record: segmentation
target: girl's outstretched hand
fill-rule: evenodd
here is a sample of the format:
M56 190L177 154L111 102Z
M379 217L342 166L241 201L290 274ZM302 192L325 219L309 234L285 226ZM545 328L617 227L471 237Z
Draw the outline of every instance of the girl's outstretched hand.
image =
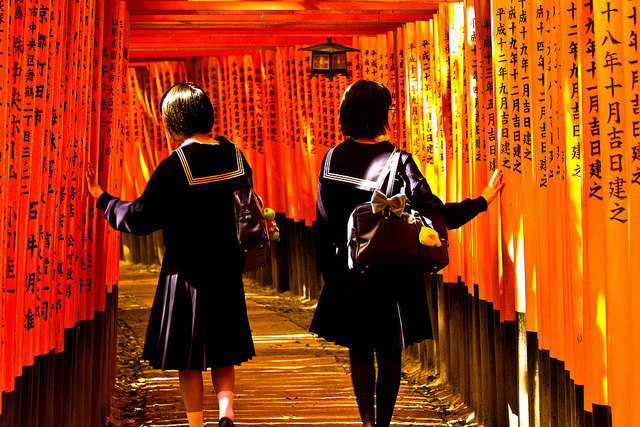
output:
M486 200L488 205L493 201L505 185L504 181L504 177L502 171L498 169L494 173L490 181L488 186L484 189L481 195Z
M104 192L98 182L93 165L89 162L87 166L86 177L88 186L88 190L92 197L98 199L103 192Z

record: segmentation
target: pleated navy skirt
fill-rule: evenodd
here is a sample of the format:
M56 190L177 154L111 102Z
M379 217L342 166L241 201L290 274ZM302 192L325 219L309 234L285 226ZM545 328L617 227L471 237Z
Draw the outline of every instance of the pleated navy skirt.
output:
M346 249L340 249L334 260L333 273L324 286L310 327L310 331L327 340L350 348L394 348L403 349L410 345L433 337L424 276L418 273L408 272L401 267L393 268L372 268L350 270L347 265Z
M157 288L151 311L143 353L143 359L148 361L153 368L167 370L197 370L204 371L208 368L241 364L255 356L255 351L248 319L241 270L227 266L218 266L206 260L194 261L184 263L168 249L164 257Z

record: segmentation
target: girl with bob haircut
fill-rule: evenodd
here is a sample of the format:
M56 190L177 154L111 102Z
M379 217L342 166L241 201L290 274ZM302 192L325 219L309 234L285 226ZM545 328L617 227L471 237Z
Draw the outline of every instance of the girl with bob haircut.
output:
M165 132L170 141L182 141L186 139L191 135L200 134L209 134L213 128L214 120L214 116L213 107L207 95L198 87L192 83L181 83L175 85L164 94L160 101L161 107L161 113Z
M150 315L143 355L155 369L179 371L180 387L190 427L203 427L203 371L210 370L219 405L219 427L233 427L233 406L235 373L234 366L251 359L255 354L247 313L242 278L245 257L238 244L232 195L234 191L251 185L252 171L240 149L224 137L213 138L210 134L214 121L212 104L203 90L191 83L179 83L170 88L162 97L161 106L163 124L168 141L179 144L179 148L161 162L151 176L141 196L133 202L126 202L103 191L92 166L88 166L87 177L89 192L97 201L97 208L103 211L105 219L115 230L142 235L162 229L165 251L156 292Z
M354 139L364 138L373 139L381 135L385 135L389 128L389 112L392 105L392 98L388 89L382 84L375 82L368 82L362 81L355 83L347 88L341 101L340 108L340 122L342 133Z
M340 107L340 123L345 140L327 152L323 160L318 181L317 202L317 220L314 232L317 261L325 282L310 329L324 339L349 348L352 380L359 411L364 427L389 427L400 385L402 350L410 345L433 337L423 275L398 266L390 267L371 266L367 268L349 267L347 245L347 225L350 214L358 204L370 201L376 187L386 189L388 176L380 183L378 178L395 148L385 137L388 131L392 100L389 90L380 83L362 80L350 85L344 93ZM449 229L458 228L486 209L504 186L502 173L498 170L479 198L465 200L459 203L444 203L434 195L410 154L402 150L392 194L405 193L408 205L418 208L427 205L442 210Z

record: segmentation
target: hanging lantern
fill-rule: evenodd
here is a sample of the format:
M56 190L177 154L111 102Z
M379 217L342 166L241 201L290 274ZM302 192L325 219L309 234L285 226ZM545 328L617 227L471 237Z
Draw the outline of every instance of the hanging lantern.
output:
M360 50L336 44L332 42L329 36L326 43L321 44L298 49L312 52L311 70L311 76L318 74L326 75L330 80L334 75L343 74L348 76L346 52L357 51ZM333 41L337 40L333 36Z

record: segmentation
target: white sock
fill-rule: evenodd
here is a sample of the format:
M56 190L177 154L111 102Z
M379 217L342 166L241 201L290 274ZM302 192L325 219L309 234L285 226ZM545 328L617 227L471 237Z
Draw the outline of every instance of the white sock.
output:
M186 412L188 421L190 427L204 427L203 412L204 411L201 411L197 412Z
M231 391L222 391L217 393L217 395L219 406L219 418L221 419L225 417L229 418L230 420L234 420L233 405L233 401L234 393Z

